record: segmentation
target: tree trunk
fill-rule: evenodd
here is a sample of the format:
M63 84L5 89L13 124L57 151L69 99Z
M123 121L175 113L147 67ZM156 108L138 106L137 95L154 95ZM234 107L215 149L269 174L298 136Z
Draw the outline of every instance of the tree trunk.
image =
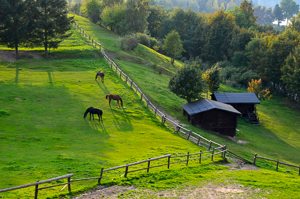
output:
M18 50L18 44L16 42L15 45L16 59L20 58L19 57Z
M174 64L175 56L171 57L171 64L173 65Z
M47 26L45 29L45 38L44 42L45 52L45 58L48 58L48 53L47 49L48 45L47 38ZM48 23L47 16L47 9L45 5L45 11L46 25Z

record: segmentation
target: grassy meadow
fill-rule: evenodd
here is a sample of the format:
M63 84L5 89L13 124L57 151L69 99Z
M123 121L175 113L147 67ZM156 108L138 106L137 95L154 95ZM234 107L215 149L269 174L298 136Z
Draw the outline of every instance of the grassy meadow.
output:
M90 46L85 40L81 38L79 33L73 30L73 36L62 44L63 48L51 52L53 59L22 59L12 63L1 61L0 66L0 159L0 189L21 185L60 176L74 172L74 178L94 177L98 176L101 168L108 168L171 153L178 154L190 152L197 152L201 149L190 142L186 141L162 124L145 105L140 103L140 99L106 64L105 59L95 57L96 49ZM98 123L98 116L93 120L89 121L89 115L83 120L84 111L91 106L103 109L103 123ZM29 188L0 194L6 198L25 198L33 195L33 187ZM110 93L122 95L125 108L116 108L116 102L112 101L111 109L105 99L105 95ZM75 191L96 184L95 180L80 182L73 186ZM60 188L41 190L39 197L55 195ZM105 82L95 81L95 74L99 69L105 72ZM115 175L120 176L117 170ZM82 53L87 58L82 58Z
M119 40L120 36L110 31L89 22L88 19L76 16L75 20L91 37L100 42L107 51L109 56L114 60L123 71L131 77L151 100L162 108L189 128L207 138L228 146L230 150L252 161L256 152L259 156L268 157L274 159L279 159L283 161L298 165L300 164L300 144L299 140L300 134L300 117L299 106L291 101L275 96L268 101L262 101L260 105L257 105L261 122L258 127L251 125L242 118L239 119L238 130L236 140L240 140L248 144L234 142L224 137L192 126L182 114L182 108L180 105L187 101L178 97L167 88L170 77L175 73L177 68L181 66L181 62L175 62L174 66L170 64L170 59L140 44L134 51L121 51L119 47ZM222 84L218 92L248 92L245 90L239 90L228 87Z
M177 155L198 152L205 149L185 140L179 135L173 134L173 130L162 124L144 104L140 102L140 97L113 72L95 48L90 45L74 28L73 35L61 44L60 48L51 51L51 59L21 59L13 63L0 61L0 189L12 187L73 173L73 179L98 176L101 168L108 168L167 154ZM169 63L170 59L142 45L133 51L121 51L119 47L119 36L90 22L86 19L76 16L75 19L90 36L100 42L120 68L133 79L148 97L190 128L204 136L227 146L232 151L249 159L256 153L262 156L283 160L299 165L299 122L300 113L287 105L285 100L278 98L263 102L257 107L262 121L259 127L248 124L244 119L240 118L237 139L249 142L248 144L241 144L207 131L191 126L182 115L181 104L186 102L167 90L168 79L182 65L177 61L174 67ZM134 197L155 198L152 194L144 196L144 190L150 189L156 191L173 189L179 192L187 187L194 189L211 183L222 186L230 184L246 186L252 192L251 197L284 198L299 198L299 177L295 170L280 166L279 172L274 172L276 164L259 161L260 171L230 170L228 166L223 166L221 157L215 157L213 165L210 159L203 159L200 167L196 160L189 163L189 167L184 167L185 163L171 165L171 169L161 168L151 169L149 175L144 171L130 174L124 179L124 169L104 174L103 185L133 185L140 188L140 192L129 192L119 198L130 198ZM2 198L31 198L34 194L34 187L2 193ZM91 106L103 109L103 123L99 123L95 115L95 120L83 119L84 111ZM62 194L67 198L67 189L60 191L61 187L40 190L38 198L58 198ZM76 193L98 185L95 180L76 182L72 185L72 192ZM121 95L124 101L124 108L117 108L115 102L109 107L104 95L111 93ZM97 70L105 71L105 82L94 81ZM229 91L242 92L222 85L221 92ZM32 50L43 53L41 48L23 50ZM67 180L52 182L58 184Z

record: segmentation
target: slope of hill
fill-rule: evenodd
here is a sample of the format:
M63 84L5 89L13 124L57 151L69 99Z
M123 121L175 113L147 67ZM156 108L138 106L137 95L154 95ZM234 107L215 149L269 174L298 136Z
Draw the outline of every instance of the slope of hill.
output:
M148 109L141 103L139 98L107 65L103 58L98 58L98 51L81 38L77 30L72 30L73 36L64 42L61 48L51 52L52 59L21 59L14 63L1 61L0 66L0 152L0 189L12 187L67 174L73 172L75 178L98 176L101 168L107 168L172 153L199 152L200 148L189 142L184 140L160 123ZM93 120L89 121L89 116L83 120L84 111L90 106L97 107L103 110L103 124L97 121L98 117ZM28 198L34 194L33 187L0 194L6 198ZM117 108L114 100L110 109L104 95L111 93L121 95L124 101L124 108ZM75 184L73 191L79 190L96 184L95 180ZM39 196L44 197L56 195L60 187L41 191ZM99 69L105 72L105 82L95 81L95 74ZM112 176L120 174L112 172Z
M201 129L191 126L182 115L182 109L180 105L186 102L169 91L167 87L169 79L175 71L181 64L177 62L174 67L169 63L169 59L142 45L133 51L121 51L119 47L119 35L96 25L81 17L76 16L75 20L88 34L101 43L110 56L119 67L134 80L148 97L174 117L180 120L182 124L186 125L195 132L197 132L207 138L228 146L230 150L251 160L256 152L262 156L281 160L299 165L299 149L300 145L298 142L300 135L299 123L295 122L300 120L300 113L299 111L288 108L288 104L294 104L294 103L278 97L274 97L269 101L263 101L258 107L261 122L259 127L251 125L241 117L239 120L239 124L236 138L236 142ZM238 90L222 85L219 92L245 92L247 91ZM157 67L165 68L167 72L161 74L157 71Z

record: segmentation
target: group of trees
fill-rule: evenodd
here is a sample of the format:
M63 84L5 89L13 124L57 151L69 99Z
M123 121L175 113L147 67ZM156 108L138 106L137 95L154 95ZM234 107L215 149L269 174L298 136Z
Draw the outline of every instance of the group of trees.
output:
M0 44L7 45L8 47L15 48L16 54L16 58L18 58L18 50L19 46L25 46L29 47L40 46L45 46L45 56L48 57L48 48L57 48L59 43L65 38L71 36L65 33L71 29L72 18L67 17L67 2L63 0L0 0Z

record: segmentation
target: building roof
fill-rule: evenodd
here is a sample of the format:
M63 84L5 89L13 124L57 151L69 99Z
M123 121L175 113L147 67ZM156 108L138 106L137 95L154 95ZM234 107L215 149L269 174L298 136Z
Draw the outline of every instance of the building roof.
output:
M213 100L205 99L201 99L193 102L181 105L185 111L187 111L189 115L194 115L203 112L208 111L213 109L217 109L225 111L230 112L241 115L242 114L230 105L218 102Z
M245 103L260 104L260 102L255 93L215 93L213 94L218 102L234 104L232 103Z

